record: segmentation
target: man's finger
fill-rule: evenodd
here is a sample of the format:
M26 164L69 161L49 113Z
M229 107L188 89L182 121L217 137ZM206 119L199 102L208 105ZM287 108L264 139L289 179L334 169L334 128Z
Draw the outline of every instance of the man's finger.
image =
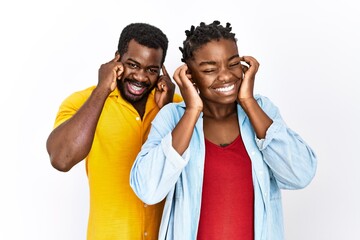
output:
M162 71L164 76L166 76L170 78L170 77L166 69L164 63L162 66Z
M120 59L120 54L117 52L115 55L114 59L111 60L111 62L118 62Z
M157 84L156 90L157 90L161 92L165 91L166 86L163 81L159 82Z
M166 85L162 83L160 85L160 89L161 91L165 91L165 89Z

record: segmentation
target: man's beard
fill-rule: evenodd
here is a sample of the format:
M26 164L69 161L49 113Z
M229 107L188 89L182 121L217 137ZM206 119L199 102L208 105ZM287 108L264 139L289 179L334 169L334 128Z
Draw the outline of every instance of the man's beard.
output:
M150 85L146 83L141 83L137 81L127 78L126 78L122 80L117 80L117 86L119 90L122 97L127 101L132 104L147 98L151 91L154 89L155 85L150 88ZM127 89L125 91L125 84L128 82L133 82L141 85L146 88L148 88L140 95L135 95L129 92Z

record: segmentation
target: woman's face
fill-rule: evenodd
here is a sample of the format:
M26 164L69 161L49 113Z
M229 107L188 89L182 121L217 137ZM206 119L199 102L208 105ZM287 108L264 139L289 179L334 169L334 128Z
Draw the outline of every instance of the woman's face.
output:
M195 51L192 59L187 62L194 84L195 83L199 90L201 98L205 101L215 102L224 104L229 103L233 103L237 100L237 96L242 81L243 75L240 57L238 53L238 49L236 44L233 40L222 39L218 40L214 40L204 45Z

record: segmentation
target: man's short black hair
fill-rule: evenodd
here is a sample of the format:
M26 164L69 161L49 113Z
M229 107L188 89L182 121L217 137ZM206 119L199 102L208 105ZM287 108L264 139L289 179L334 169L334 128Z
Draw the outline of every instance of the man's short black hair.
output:
M158 28L152 25L145 23L131 23L125 27L121 33L119 40L118 47L118 51L121 56L128 51L128 43L133 39L138 43L144 46L151 48L157 49L161 48L163 51L163 56L161 64L163 64L165 60L166 55L168 46L168 40L166 35Z

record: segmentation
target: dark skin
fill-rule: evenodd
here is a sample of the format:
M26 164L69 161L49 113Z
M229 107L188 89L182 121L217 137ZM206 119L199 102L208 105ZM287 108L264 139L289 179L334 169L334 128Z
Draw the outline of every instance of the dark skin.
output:
M218 41L212 41L204 45L193 53L194 57L176 70L174 74L174 79L178 85L186 105L186 109L184 114L175 128L172 133L172 143L174 148L181 155L189 145L195 124L202 111L205 138L218 145L223 146L232 142L236 139L240 132L237 116L236 105L238 102L246 113L249 118L258 138L264 138L267 130L272 123L272 121L260 107L257 103L253 95L255 76L260 65L255 58L248 56L240 57L236 43L231 40L222 39Z
M172 82L165 68L161 63L162 57L162 49L155 49L146 47L138 43L134 40L130 40L128 50L122 57L117 53L113 59L107 63L101 65L98 76L98 84L88 99L78 111L68 120L63 123L52 131L47 140L47 148L53 167L61 171L68 171L87 156L91 148L97 124L105 102L110 93L116 89L118 80L124 87L124 93L123 98L132 104L142 118L144 114L148 93L156 87L155 100L159 108L172 101L175 89L175 85ZM160 76L160 69L162 69L164 75ZM131 78L131 82L124 81Z
M138 112L141 118L142 118L145 111L145 107L147 99L146 95L156 86L155 100L159 108L172 101L175 89L175 85L172 83L164 65L161 68L162 48L154 49L145 47L147 51L138 48L143 45L138 44L135 40L131 40L129 44L128 51L122 56L120 60L123 65L123 68L118 68L117 73L118 74L117 79L123 87L124 91L122 92L122 96L131 103ZM116 67L117 63L114 63L111 67ZM161 77L160 75L160 70L164 71ZM127 79L132 80L130 83Z

